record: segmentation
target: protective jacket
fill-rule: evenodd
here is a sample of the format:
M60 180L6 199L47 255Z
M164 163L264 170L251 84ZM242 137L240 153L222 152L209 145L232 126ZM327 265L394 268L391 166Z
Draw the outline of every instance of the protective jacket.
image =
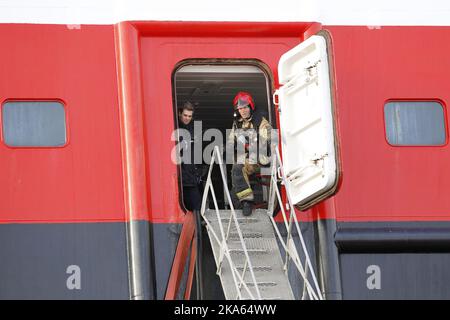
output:
M227 141L227 152L232 152L233 149L239 149L239 144L244 144L245 155L238 155L237 163L239 160L239 156L249 157L250 162L264 166L269 164L270 160L270 148L271 126L265 117L261 115L258 111L256 111L247 119L240 118L234 121L233 126ZM250 145L253 143L256 153L252 154ZM263 150L260 148L262 147L266 148ZM252 130L250 135L248 132Z

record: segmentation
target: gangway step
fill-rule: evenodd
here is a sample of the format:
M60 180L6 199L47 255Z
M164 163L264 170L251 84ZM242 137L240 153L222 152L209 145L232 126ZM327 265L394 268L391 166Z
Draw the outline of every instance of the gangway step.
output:
M263 238L263 234L260 232L245 232L242 234L244 239L255 238ZM231 232L229 238L232 239L239 239L239 234L235 232Z
M273 270L271 266L253 266L253 270L256 272L269 272ZM244 267L245 266L236 266L236 269L239 271L243 271Z
M259 254L263 254L268 253L268 250L264 249L247 249L247 251L250 255L252 253ZM230 253L236 253L245 254L245 250L243 249L230 249Z
M254 298L257 298L256 287L259 291L263 300L290 300L294 298L288 278L285 272L280 251L273 228L272 223L266 211L262 209L255 210L250 217L243 216L241 210L236 210L236 219L244 241L244 246L240 241L239 231L232 220L230 226L231 210L220 210L218 218L217 210L207 209L203 215L207 223L207 228L220 278L226 299L238 299L240 291L241 299L247 299L251 298L245 286L250 290ZM221 231L219 223L219 218L225 235L229 231L227 243L231 259L231 264L223 252L213 233L221 240ZM246 252L250 259L256 281L256 285L253 280L246 257ZM233 278L238 279L237 274L242 275L245 283L236 283ZM224 257L219 268L219 258Z
M256 285L260 286L269 287L276 286L279 285L275 282L271 281L272 282L267 281L265 282L257 282ZM255 283L253 282L246 282L246 285L249 286L255 286Z

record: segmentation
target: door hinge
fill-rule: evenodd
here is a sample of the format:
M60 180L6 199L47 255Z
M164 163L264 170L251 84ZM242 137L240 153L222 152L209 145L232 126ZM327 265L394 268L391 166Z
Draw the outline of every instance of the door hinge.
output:
M311 64L307 67L305 68L307 71L311 71L312 69L317 67L317 66L321 61L321 59L320 59L315 62Z
M317 162L321 160L325 160L323 159L328 156L328 153L326 153L324 154L319 156L315 155L309 160L314 163L316 166L317 164Z

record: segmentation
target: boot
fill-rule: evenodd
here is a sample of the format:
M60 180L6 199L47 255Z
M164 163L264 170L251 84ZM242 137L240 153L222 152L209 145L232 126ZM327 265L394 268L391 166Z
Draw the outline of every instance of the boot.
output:
M242 206L242 211L244 216L250 216L252 214L253 204L251 201L243 201Z

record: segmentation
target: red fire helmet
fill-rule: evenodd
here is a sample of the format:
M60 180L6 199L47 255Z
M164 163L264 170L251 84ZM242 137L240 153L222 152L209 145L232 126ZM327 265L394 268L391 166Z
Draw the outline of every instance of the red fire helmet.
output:
M238 92L233 101L233 105L235 109L236 110L249 105L253 111L255 108L254 102L252 96L247 92L240 91L242 92Z

